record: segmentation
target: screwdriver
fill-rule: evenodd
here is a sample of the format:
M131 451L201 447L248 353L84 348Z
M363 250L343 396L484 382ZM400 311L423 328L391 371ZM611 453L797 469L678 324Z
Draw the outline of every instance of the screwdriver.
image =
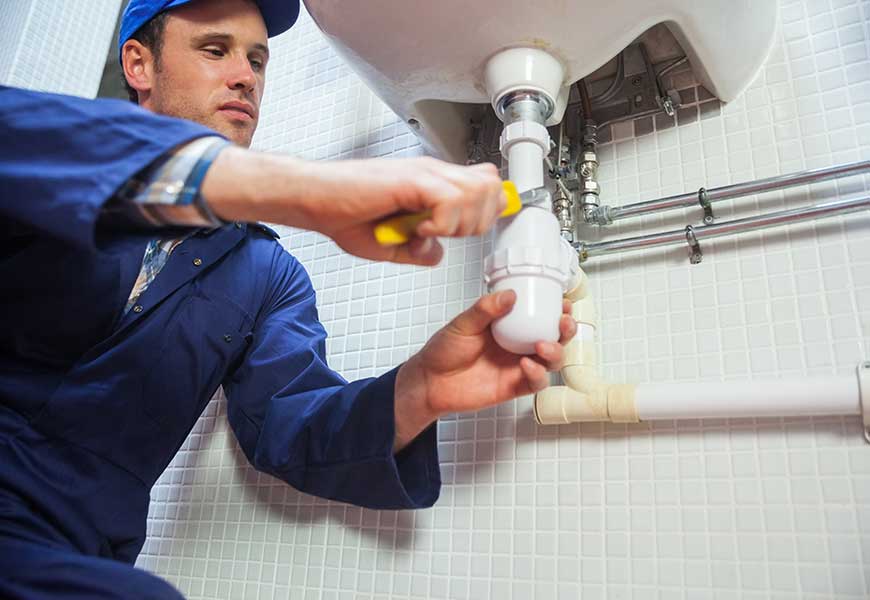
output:
M377 242L383 246L390 246L404 244L410 240L419 224L432 216L431 210L416 214L405 214L389 218L375 226L374 232ZM543 201L550 196L544 188L538 188L519 194L514 183L506 180L501 183L507 199L507 206L498 218L511 216L518 213L526 205Z

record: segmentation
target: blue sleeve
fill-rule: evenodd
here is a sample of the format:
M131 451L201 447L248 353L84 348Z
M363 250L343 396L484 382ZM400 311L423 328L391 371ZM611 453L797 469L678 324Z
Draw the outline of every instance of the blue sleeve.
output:
M124 183L165 153L179 145L199 137L217 134L206 127L187 121L154 114L128 102L113 100L95 100L29 91L0 86L0 192L0 216L22 223L50 236L84 248L95 248L95 228L102 207Z
M223 384L228 400L228 419L251 465L313 495L376 509L400 509L429 507L436 501L440 490L436 427L434 423L396 456L392 451L395 433L394 392L397 368L383 376L348 383L328 366L325 357L326 332L319 321L310 279L300 264L276 244L269 294L255 325L253 340L243 362Z

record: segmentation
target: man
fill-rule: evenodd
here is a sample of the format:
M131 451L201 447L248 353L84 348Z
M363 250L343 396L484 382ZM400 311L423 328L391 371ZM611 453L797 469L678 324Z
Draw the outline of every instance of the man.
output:
M489 333L490 322L512 309L513 293L486 296L442 329L412 359L381 377L348 383L325 364L325 332L317 319L314 292L306 272L257 221L276 222L321 232L358 257L424 265L438 263L442 250L435 237L481 234L491 226L503 204L497 172L489 167L458 167L430 159L315 163L247 151L256 126L268 59L267 38L291 27L299 8L287 0L132 0L124 13L120 45L125 77L143 110L117 101L92 101L0 88L0 133L8 143L0 151L0 393L0 598L179 598L172 586L131 566L143 544L149 490L182 443L217 386L225 386L230 424L252 465L308 493L374 508L419 508L434 504L440 487L434 422L445 413L480 409L541 389L562 358L563 344L574 335L573 320L563 314L561 344L539 343L536 357L516 357L497 347ZM411 243L397 249L381 249L372 238L373 224L395 212L433 210ZM142 224L163 228L142 234Z

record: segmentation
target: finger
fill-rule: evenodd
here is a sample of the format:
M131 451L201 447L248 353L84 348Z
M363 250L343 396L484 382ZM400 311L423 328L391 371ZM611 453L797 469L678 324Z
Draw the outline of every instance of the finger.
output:
M577 324L573 317L569 315L563 314L560 318L559 327L560 335L559 344L565 344L575 337L577 330Z
M398 179L393 183L400 187L404 186L408 187L408 193L400 194L397 198L397 207L400 212L418 213L432 208L443 200L444 196L449 197L459 191L453 185L435 172L425 169L408 167L409 171L402 179Z
M552 371L557 371L563 366L564 354L564 347L558 343L538 342L535 346L536 355L544 361L547 370Z
M464 192L461 200L462 216L456 235L460 236L475 235L481 235L489 229L497 216L503 190L500 177L494 165L487 163L487 165L478 165L467 167L450 166L453 168L443 170L443 175Z
M416 237L407 244L408 255L417 262L415 264L428 265L434 265L439 263L444 253L443 247L437 239L433 238L422 238Z
M482 205L481 216L476 233L478 235L483 235L491 229L507 205L507 197L504 191L501 179L497 177L488 178L485 200Z
M386 247L380 247L383 252L383 256L371 256L371 260L383 260L400 264L411 264L423 266L433 266L438 264L443 257L444 251L442 246L436 238L422 238L416 237L407 243L400 246Z
M476 235L484 235L490 230L498 218L500 214L504 209L502 205L506 205L506 197L500 186L494 194L490 196L484 204L478 230Z
M484 162L468 166L469 169L479 171L490 175L497 176L499 175L499 171L498 167L494 164L490 162Z
M562 311L563 313L568 315L572 315L573 304L572 303L569 299L565 298L563 298L563 302Z
M464 237L476 234L482 217L482 212L484 208L484 202L477 196L466 193L466 198L462 206L459 207L459 221L454 234L458 237ZM469 199L474 198L474 200Z
M443 175L443 169L454 166L426 157L416 160L416 167L413 171L412 183L417 193L411 196L419 199L414 202L418 202L432 213L431 218L419 224L415 231L420 237L450 236L455 228L458 218L452 209L460 204L463 196L463 188Z
M528 386L532 393L536 393L546 388L549 384L549 377L545 367L529 357L523 357L520 361L520 366L526 380Z
M507 290L494 294L490 294L482 297L470 308L459 315L448 325L461 335L471 336L481 334L496 319L505 315L511 310L516 300L516 293L511 290Z
M483 223L486 212L491 204L490 193L487 183L491 178L482 176L469 169L465 169L452 180L463 190L463 195L460 201L460 221L455 234L462 237L474 235L479 235L483 228Z
M497 215L500 215L507 208L508 204L508 198L503 186L499 180L499 185L497 191L496 205L497 211Z
M449 237L454 237L459 226L461 214L460 207L452 201L446 199L432 209L432 218L422 223L417 227L416 232L420 237L434 237L438 236Z

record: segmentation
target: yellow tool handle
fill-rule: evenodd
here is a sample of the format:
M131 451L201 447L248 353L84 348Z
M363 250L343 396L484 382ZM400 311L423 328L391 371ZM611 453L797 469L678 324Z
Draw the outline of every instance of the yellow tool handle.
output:
M416 214L408 214L392 217L376 225L374 232L377 242L383 246L399 245L408 242L414 234L418 225L431 217L431 210ZM507 198L507 207L498 217L507 217L518 213L522 208L522 203L515 185L510 181L503 181L502 186Z

